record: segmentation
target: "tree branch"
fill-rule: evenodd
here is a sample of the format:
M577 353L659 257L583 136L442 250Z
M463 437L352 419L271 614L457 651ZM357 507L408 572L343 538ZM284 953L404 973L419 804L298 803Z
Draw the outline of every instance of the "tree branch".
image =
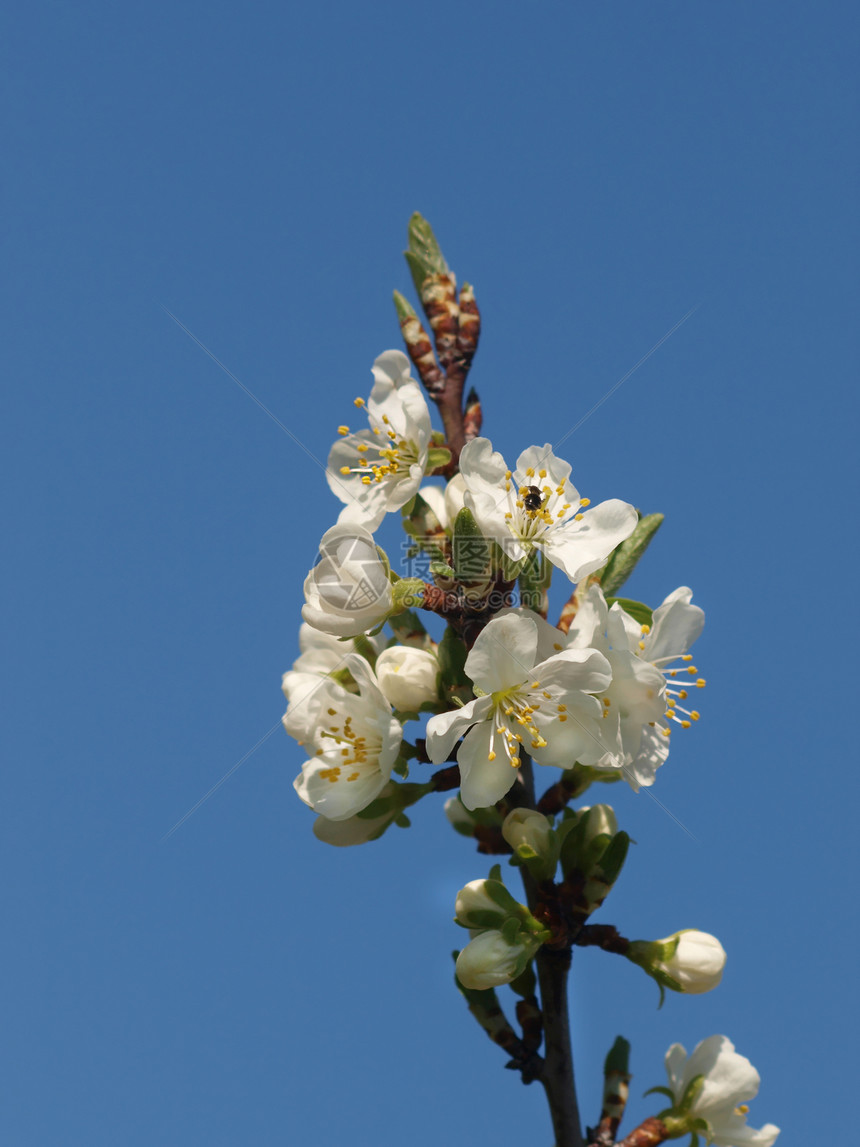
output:
M567 985L572 948L568 945L557 950L542 946L535 959L543 1018L545 1043L543 1068L539 1077L546 1094L555 1136L555 1147L584 1147L576 1093L570 1033ZM535 808L534 784L531 760L523 751L520 777L519 796L523 807ZM539 896L537 885L524 866L521 870L529 907L532 911L537 907Z

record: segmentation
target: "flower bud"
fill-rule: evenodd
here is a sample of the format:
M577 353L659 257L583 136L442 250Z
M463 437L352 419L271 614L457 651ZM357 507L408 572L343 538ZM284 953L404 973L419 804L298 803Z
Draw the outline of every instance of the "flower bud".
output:
M459 797L455 796L447 799L444 805L444 811L448 820L457 832L464 836L473 837L476 823L472 813L465 809Z
M634 941L628 950L627 957L636 963L666 987L689 994L700 994L715 988L720 983L726 960L726 954L719 940L712 935L693 929L679 931L666 939L650 942Z
M469 929L499 929L509 917L520 917L528 911L512 897L500 880L481 880L470 881L458 894L455 906L455 918L457 923Z
M515 855L527 865L537 879L550 879L555 873L559 852L558 838L546 816L538 811L529 809L514 809L507 816L501 828L503 837L513 850Z
M607 804L597 804L593 806L585 806L577 810L580 815L587 814L583 819L584 827L583 846L587 847L596 836L604 833L614 837L618 830L618 824L613 808Z
M510 982L522 974L531 958L541 945L535 938L520 934L512 943L498 930L488 930L480 933L460 952L456 962L456 975L465 988L482 990L496 987Z
M392 607L392 596L386 562L381 558L371 533L359 525L339 525L327 530L320 543L321 559L308 574L304 584L305 604L302 610L302 618L315 628L337 637L350 637L366 632L384 622Z
M394 708L406 712L417 712L424 703L437 700L437 678L439 667L435 655L426 650L405 646L393 646L383 651L377 659L376 674L380 689Z
M502 834L507 843L516 851L522 848L528 849L532 855L542 855L548 853L550 846L551 825L545 816L536 810L517 808L508 814L502 826Z

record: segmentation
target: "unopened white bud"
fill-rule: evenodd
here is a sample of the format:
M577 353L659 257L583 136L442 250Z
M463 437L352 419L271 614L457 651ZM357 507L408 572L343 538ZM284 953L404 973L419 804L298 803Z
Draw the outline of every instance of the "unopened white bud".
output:
M618 830L618 824L614 811L609 804L597 804L593 806L585 806L577 810L579 816L587 815L584 842L585 846L599 834L608 834L614 836Z
M712 935L693 929L679 931L666 938L655 941L633 941L629 946L626 953L627 958L638 964L665 987L689 994L701 994L714 988L720 983L726 960L726 954L718 939ZM663 978L669 976L671 983Z
M526 936L519 937L517 941L510 943L499 930L488 930L480 933L460 952L456 962L456 974L463 986L473 989L484 990L511 982L524 971L528 961L540 945L538 941Z
M501 830L505 840L516 853L521 848L540 858L548 857L552 852L551 839L550 834L552 830L549 822L543 814L535 810L527 809L514 809L506 817Z
M661 969L680 984L683 992L691 994L700 994L717 987L721 980L726 960L726 953L718 939L712 935L693 929L687 929L656 943L666 945L677 942L674 953L658 965Z
M380 689L395 709L410 712L418 711L421 705L437 699L437 677L439 669L436 657L430 651L399 645L386 649L379 655L375 668Z
M360 526L339 524L326 531L320 543L321 559L308 574L304 584L305 604L301 612L304 621L323 632L339 637L355 636L368 631L385 621L392 608L392 596L386 564L381 558L371 533Z
M470 929L482 928L487 929L499 928L508 917L519 915L523 907L510 894L499 880L472 880L458 892L455 907L455 917L458 923Z

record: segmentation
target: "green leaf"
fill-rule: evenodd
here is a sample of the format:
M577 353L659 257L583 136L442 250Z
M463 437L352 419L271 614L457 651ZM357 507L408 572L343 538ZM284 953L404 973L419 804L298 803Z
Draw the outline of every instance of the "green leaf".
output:
M464 670L467 652L464 642L449 624L446 629L438 648L437 654L440 665L445 686L466 686L471 687L471 683Z
M612 595L624 584L641 558L665 518L662 514L656 513L641 517L632 534L613 551L604 567L591 579L599 581L605 595Z
M459 511L454 520L452 532L452 562L458 579L464 582L477 581L487 575L490 566L491 554L490 546L480 530L470 510L464 507Z
M408 230L408 250L404 252L412 277L414 285L420 296L422 284L429 274L447 274L449 269L429 222L416 211L410 218Z
M428 456L425 471L428 473L438 468L442 468L446 466L451 462L452 456L451 452L448 448L444 447L431 446L428 450Z
M625 1038L619 1035L607 1055L604 1066L604 1074L617 1073L625 1075L629 1075L629 1066L630 1044Z
M393 293L394 304L397 312L398 319L400 320L417 317L415 310L408 301L399 291L395 290Z
M638 622L645 625L651 626L653 621L653 612L650 607L643 603L630 599L618 597L607 597L606 601L609 608L616 603L620 605L623 610Z

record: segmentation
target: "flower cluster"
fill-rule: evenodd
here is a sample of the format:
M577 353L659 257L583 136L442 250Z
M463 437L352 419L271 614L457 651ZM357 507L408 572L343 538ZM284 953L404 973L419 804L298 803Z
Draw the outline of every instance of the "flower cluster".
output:
M373 366L374 386L367 401L357 398L370 427L353 432L341 425L327 473L331 490L346 503L336 524L323 534L319 559L306 578L300 656L283 681L289 704L285 727L312 755L296 785L299 795L320 814L339 821L369 806L389 779L402 739L402 727L390 710L412 714L433 711L427 726L427 755L437 765L457 753L462 800L467 810L495 805L517 781L517 771L526 753L539 764L568 770L575 765L618 771L636 788L651 784L666 755L673 725L689 726L700 714L683 704L692 689L703 685L687 651L701 631L704 617L685 586L672 593L644 624L615 602L608 603L595 574L637 528L638 514L629 504L613 499L591 508L571 482L569 464L556 457L550 445L528 447L512 471L486 438L475 438L462 449L458 472L442 486L421 483L440 461L451 456L434 446L429 409L402 352L381 354ZM466 522L472 538L484 545L483 581L471 581L473 613L481 613L481 626L470 646L460 681L444 680L435 644L425 633L402 645L395 636L388 647L378 630L404 612L404 602L424 604L434 593L453 605L448 625L462 633L463 616L456 616L457 564L465 548L456 526ZM436 584L399 579L371 533L392 511L414 516L418 505L432 524ZM560 570L578 587L578 609L567 631L549 624L540 613L515 603L515 579L539 559ZM351 730L386 725L386 736L364 737L360 759L346 753ZM502 587L491 604L474 600L474 585ZM323 703L329 722L322 732L315 724ZM340 754L355 768L334 767L331 754ZM350 650L341 643L348 638L359 639L364 648ZM373 784L354 776L375 768Z

